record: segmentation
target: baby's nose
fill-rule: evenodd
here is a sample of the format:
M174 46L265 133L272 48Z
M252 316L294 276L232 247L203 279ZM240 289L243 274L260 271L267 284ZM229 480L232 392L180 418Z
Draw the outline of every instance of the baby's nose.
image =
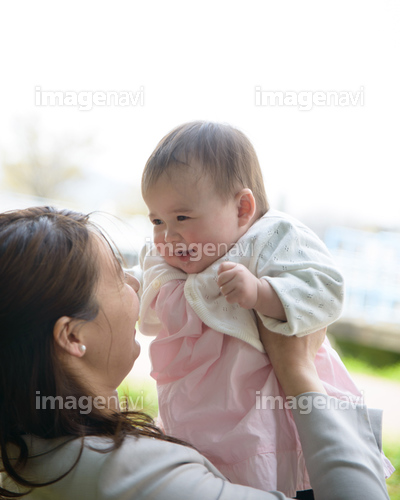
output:
M171 228L172 229L167 229L165 233L165 241L168 242L175 242L181 240L181 237L178 232Z

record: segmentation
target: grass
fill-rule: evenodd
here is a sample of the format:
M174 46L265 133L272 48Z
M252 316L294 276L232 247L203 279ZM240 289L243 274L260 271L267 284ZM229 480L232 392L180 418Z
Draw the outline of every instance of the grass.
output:
M331 343L338 352L347 368L350 372L357 373L361 373L400 382L400 353L393 352L356 344L339 339L330 336Z
M334 346L339 353L345 365L350 373L359 373L400 383L400 355L396 353L384 351L341 341L334 341ZM387 485L389 496L391 500L400 500L400 439L392 440L388 437L383 438L383 447L385 454L394 466L396 470L391 477L387 479Z
M349 371L353 373L360 373L377 377L379 377L394 381L400 382L400 362L392 365L380 366L374 366L362 359L356 358L349 356L342 356L342 360Z
M391 442L384 439L383 446L386 455L396 469L396 470L388 480L387 478L387 484L389 496L391 500L400 500L400 442Z
M138 381L138 382L128 378L124 380L118 389L121 407L123 409L127 409L128 405L130 410L141 411L148 414L153 418L156 418L158 414L158 406L157 393L155 385L152 381Z

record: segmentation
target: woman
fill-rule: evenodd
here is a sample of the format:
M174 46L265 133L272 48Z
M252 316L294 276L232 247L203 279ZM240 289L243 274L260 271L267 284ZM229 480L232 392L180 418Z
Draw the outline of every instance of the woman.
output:
M178 499L259 499L286 498L280 493L268 493L229 483L208 461L192 448L164 435L145 415L133 412L129 415L119 412L116 389L131 368L141 349L135 339L135 325L138 315L137 282L123 271L103 236L88 220L87 216L45 207L40 207L0 214L0 449L3 465L1 498L14 498L25 494L27 499ZM291 397L294 417L298 428L316 498L332 499L387 498L379 452L365 408L331 409L324 408L334 399L327 396L317 376L313 362L317 350L322 341L323 332L301 338L286 338L264 331L270 358L286 395ZM309 411L303 411L305 398L310 403L319 402Z

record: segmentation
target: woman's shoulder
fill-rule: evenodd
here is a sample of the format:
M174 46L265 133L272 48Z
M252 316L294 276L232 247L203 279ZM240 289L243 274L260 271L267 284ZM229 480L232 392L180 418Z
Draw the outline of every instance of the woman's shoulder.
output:
M157 495L158 488L165 492L170 489L175 492L183 489L187 492L191 483L199 485L220 491L225 480L219 472L208 460L195 450L189 447L145 436L127 436L119 448L111 450L113 443L112 439L99 437L86 437L83 442L79 439L69 440L42 440L33 438L31 443L34 456L29 467L29 473L33 473L45 481L54 479L67 471L80 456L78 463L65 478L43 489L39 488L33 492L29 499L43 498L39 495L45 491L61 500L73 498L97 499L142 498L165 498ZM212 485L208 484L209 476L213 478ZM203 482L208 475L207 484ZM220 485L215 484L219 480Z
M203 463L208 462L201 454L191 447L178 444L147 436L126 436L123 442L119 448L108 451L113 444L113 440L109 438L95 437L89 437L85 438L84 453L89 455L96 454L106 454L106 459L111 461L128 459L132 462L136 463L137 467L143 466L149 462L154 463L159 460L173 462L173 461L194 460Z
M119 448L110 450L113 440L99 437L88 437L83 440L75 439L64 443L57 440L45 443L45 449L52 451L44 454L38 453L31 463L29 472L33 472L41 480L50 480L66 472L66 467L70 466L80 457L76 465L69 474L59 481L46 487L36 489L25 498L29 500L38 500L44 498L56 498L60 500L68 500L72 498L90 500L118 500L125 498L164 500L168 499L181 500L191 499L227 500L235 499L257 500L275 498L273 495L246 487L229 483L211 463L193 448L145 436L136 437L127 436ZM36 441L36 452L43 448L44 440Z
M251 500L271 499L269 494L238 485L234 485L227 481L221 473L202 455L194 449L190 447L149 437L142 436L137 438L131 436L126 438L120 448L108 454L98 473L98 494L95 498L119 499L126 498L164 500L168 499L185 500L190 497L194 500L202 500L206 498L210 500L227 500L233 498ZM96 439L90 439L85 441L85 450L106 444ZM90 453L98 453L96 450Z
M95 467L99 467L103 462L108 465L112 462L123 462L127 460L134 468L147 467L148 463L156 463L162 461L172 462L186 460L194 461L205 464L209 463L207 459L194 449L190 447L147 436L127 436L119 447L115 448L113 438L97 436L88 436L83 439L60 438L52 440L47 440L31 436L27 444L30 450L30 456L35 459L47 457L46 462L50 462L49 458L54 459L61 455L68 457L73 461L76 456L81 455L78 464L86 464L95 463Z

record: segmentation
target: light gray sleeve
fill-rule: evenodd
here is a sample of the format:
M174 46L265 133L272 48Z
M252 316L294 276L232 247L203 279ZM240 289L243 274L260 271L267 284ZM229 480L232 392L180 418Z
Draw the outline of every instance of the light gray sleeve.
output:
M311 482L316 499L332 500L341 499L361 500L369 499L374 500L389 499L387 492L379 448L380 432L380 421L379 414L371 412L372 419L370 420L367 407L336 399L326 395L315 393L307 393L299 396L296 400L299 404L296 409L292 410L302 445ZM304 404L308 400L310 404Z
M142 438L135 440L127 438L121 448L108 455L99 472L98 493L97 500L194 500L288 500L282 493L270 493L239 485L228 482L211 463L196 451L188 447L152 439Z
M25 498L35 500L46 498L101 500L286 500L285 495L277 492L268 493L251 488L229 483L207 459L191 448L147 437L126 437L121 447L111 452L99 453L96 449L104 449L110 446L111 441L100 437L85 438L86 445L76 467L64 479L45 487L36 489ZM303 448L305 458L316 500L381 500L388 499L377 440L373 432L366 407L358 406L317 393L306 393L295 398L296 405L291 405ZM52 453L35 453L36 459L29 461L29 477L38 477L43 481L56 478L75 462L80 450L80 440L74 440L61 447L48 440L40 440L41 444L55 449ZM381 435L378 428L376 436ZM377 421L379 427L379 415Z
M354 405L319 393L307 393L296 398L297 406L293 410L316 500L379 500L388 499L379 450L366 407ZM136 442L129 440L105 462L100 475L99 491L107 492L107 499L117 499L188 500L274 500L287 498L279 492L268 493L227 482L210 462L190 448L140 437Z

